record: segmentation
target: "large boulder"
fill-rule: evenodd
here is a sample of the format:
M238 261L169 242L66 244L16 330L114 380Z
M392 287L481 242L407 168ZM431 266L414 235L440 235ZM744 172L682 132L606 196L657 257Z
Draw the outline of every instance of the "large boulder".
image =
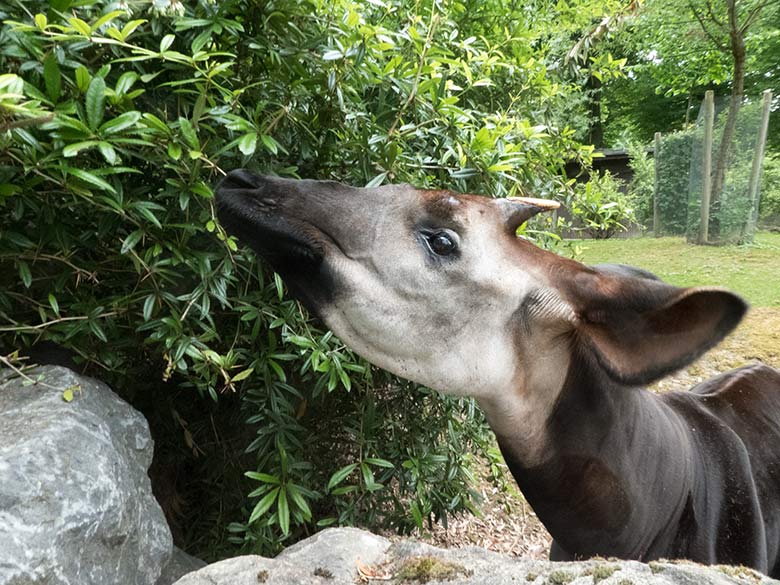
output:
M386 539L361 530L341 528L326 530L286 550L274 559L257 556L245 556L215 563L181 578L175 585L353 585L357 583L388 584L443 583L450 585L502 585L514 583L521 585L719 585L767 585L780 583L749 569L738 567L708 567L686 562L653 562L646 564L631 561L603 560L563 563L518 559L476 548L442 549L411 541L392 543Z
M153 496L147 470L151 462L153 446L146 420L104 384L61 367L42 367L27 374L39 383L34 385L6 370L0 371L0 585L155 585L167 565L170 572L169 583L184 572L175 566L168 566L173 550L171 536L162 511Z

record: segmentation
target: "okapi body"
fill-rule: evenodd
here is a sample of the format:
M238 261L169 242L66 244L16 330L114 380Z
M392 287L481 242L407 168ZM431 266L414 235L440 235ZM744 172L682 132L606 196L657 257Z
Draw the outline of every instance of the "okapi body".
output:
M485 413L521 491L554 538L551 559L566 560L600 555L647 561L663 557L749 566L780 577L780 371L757 364L718 376L686 392L655 394L641 387L689 363L723 339L739 322L748 307L738 296L718 288L675 288L640 270L614 264L591 268L541 249L516 236L516 229L531 216L556 204L532 199L497 200L442 191L418 190L406 185L359 189L328 181L299 181L257 176L242 170L231 172L217 190L218 213L223 225L268 261L296 296L352 348L373 363L406 378L448 394L474 396Z

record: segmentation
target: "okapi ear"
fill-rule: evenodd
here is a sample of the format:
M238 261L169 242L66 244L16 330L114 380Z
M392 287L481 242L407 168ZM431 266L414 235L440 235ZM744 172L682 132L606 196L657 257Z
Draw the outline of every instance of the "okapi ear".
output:
M508 231L514 234L523 223L540 212L554 210L561 206L558 202L551 200L521 197L508 197L501 199L496 199L495 202L499 207L504 218L504 222Z
M747 310L747 304L738 296L725 290L716 288L694 288L684 289L646 278L625 277L590 271L577 275L567 295L577 314L577 327L581 340L590 348L600 364L613 379L629 385L647 384L689 364L718 343L737 326Z

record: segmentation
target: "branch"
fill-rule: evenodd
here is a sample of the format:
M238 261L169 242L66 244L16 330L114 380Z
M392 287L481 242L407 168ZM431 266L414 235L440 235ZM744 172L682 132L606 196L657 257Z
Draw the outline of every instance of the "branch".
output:
M87 320L91 318L90 316L74 316L72 317L63 317L32 326L0 327L0 332L13 332L39 330L62 322ZM111 312L103 313L94 318L96 319L109 317L119 315L121 311L113 311Z
M40 380L35 380L26 375L22 370L18 368L5 356L0 356L0 362L11 369L18 375L24 379L32 385L40 385L51 389L58 390L62 389L48 384Z
M707 11L712 21L716 23L719 27L723 28L726 24L724 22L719 20L715 14L710 0L706 0L706 5Z
M771 0L766 0L758 4L748 15L743 25L740 29L740 33L744 34L752 24L754 24L760 15L761 11L768 5L769 5Z
M718 39L711 33L707 27L703 18L696 9L691 1L689 0L688 5L690 9L698 21L702 29L705 34L716 46L720 50L724 52L728 52L728 48Z
M49 122L53 119L53 115L50 114L45 116L23 119L0 123L0 132L4 132L11 129L28 127L38 125Z

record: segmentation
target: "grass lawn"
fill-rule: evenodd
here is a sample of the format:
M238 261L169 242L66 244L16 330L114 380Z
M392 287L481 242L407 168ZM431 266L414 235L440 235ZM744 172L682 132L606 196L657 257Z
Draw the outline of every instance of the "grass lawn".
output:
M680 286L716 285L725 287L741 295L754 307L780 307L780 233L759 232L756 237L755 245L745 246L699 246L686 243L684 239L675 237L597 240L579 240L578 244L582 254L577 258L587 264L610 263L621 263L647 269L669 283Z

